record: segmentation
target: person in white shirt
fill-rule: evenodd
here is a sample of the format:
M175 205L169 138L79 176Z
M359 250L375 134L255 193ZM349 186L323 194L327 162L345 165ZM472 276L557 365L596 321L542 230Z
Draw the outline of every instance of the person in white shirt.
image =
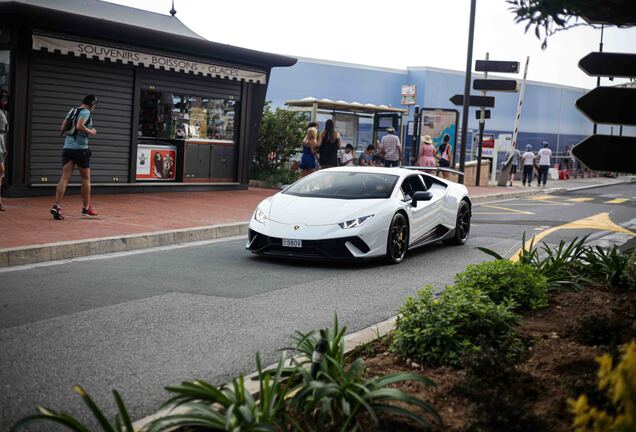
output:
M351 144L347 144L344 153L342 153L341 158L341 166L354 166L354 160L353 147Z
M384 167L399 167L402 156L402 147L399 138L395 134L395 129L391 127L386 129L388 133L382 139L380 145L380 153L384 160Z
M544 188L546 185L548 171L550 167L550 159L552 152L548 147L548 143L544 141L543 144L543 148L538 151L539 161L539 169L538 186L542 184Z
M526 147L526 152L524 152L522 156L523 166L522 183L525 187L527 181L527 186L531 186L533 175L533 170L535 158L535 154L531 151L532 147L529 143Z

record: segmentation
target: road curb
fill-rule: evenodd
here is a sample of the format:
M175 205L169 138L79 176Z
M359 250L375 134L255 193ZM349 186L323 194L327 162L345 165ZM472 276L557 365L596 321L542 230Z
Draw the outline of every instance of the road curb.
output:
M192 242L238 236L247 234L248 222L241 222L208 226L119 236L73 241L69 241L12 248L0 249L0 267L8 267L68 259L110 253L136 250Z
M537 195L543 195L553 193L557 193L567 191L567 188L560 187L562 188L557 188L535 189L515 191L495 193L476 196L471 198L472 204L480 204L495 200L513 198L520 198Z

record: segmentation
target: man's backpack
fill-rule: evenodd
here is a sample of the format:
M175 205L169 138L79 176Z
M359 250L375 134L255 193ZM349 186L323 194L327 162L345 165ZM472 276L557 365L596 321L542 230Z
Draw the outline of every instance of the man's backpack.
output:
M77 133L76 127L80 112L81 112L82 108L78 107L72 107L69 111L65 117L60 129L60 136L72 136L74 139ZM88 119L85 124L87 124L90 120L90 114Z

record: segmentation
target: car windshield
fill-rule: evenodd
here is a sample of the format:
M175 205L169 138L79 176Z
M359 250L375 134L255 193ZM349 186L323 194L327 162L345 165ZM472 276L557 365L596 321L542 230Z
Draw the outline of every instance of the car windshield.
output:
M380 173L361 172L325 171L321 171L310 175L298 181L284 191L283 193L297 196L306 197L341 199L385 199L390 197L399 176Z

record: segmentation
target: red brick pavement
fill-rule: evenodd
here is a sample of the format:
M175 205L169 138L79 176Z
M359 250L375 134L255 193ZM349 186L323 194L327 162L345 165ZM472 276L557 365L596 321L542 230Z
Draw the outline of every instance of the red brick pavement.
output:
M94 207L100 215L91 219L80 216L81 198L78 194L66 196L63 205L64 221L54 221L48 211L53 201L52 197L45 197L2 199L8 211L0 212L0 249L41 244L152 232L175 229L199 227L227 223L243 222L248 220L258 202L277 191L270 189L252 188L242 191L226 191L192 192L98 195L92 197ZM469 187L470 194L474 196L504 191L511 192L520 188Z

